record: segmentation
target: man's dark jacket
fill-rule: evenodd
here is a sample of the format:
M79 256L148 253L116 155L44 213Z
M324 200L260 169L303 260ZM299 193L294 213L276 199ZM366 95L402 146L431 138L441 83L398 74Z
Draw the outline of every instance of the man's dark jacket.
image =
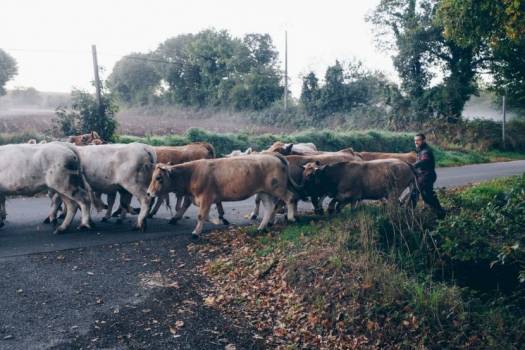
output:
M414 166L419 172L420 181L425 181L423 182L429 181L433 183L436 179L435 164L435 160L433 152L431 148L425 143L417 150L416 160L417 160Z

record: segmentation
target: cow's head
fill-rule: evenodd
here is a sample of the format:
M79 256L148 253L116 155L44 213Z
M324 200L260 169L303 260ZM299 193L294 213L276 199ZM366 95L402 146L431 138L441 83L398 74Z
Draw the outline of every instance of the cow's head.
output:
M292 153L293 143L285 144L285 143L281 141L277 141L266 151L279 153L286 156L286 155L290 155Z
M306 164L302 166L303 170L303 176L305 183L315 183L319 182L320 174L326 167L326 165L322 165L320 161L316 160L317 161L306 163Z
M148 188L147 195L151 197L156 197L160 194L164 193L167 187L166 184L168 182L170 173L169 165L163 164L157 164L153 173L151 182Z

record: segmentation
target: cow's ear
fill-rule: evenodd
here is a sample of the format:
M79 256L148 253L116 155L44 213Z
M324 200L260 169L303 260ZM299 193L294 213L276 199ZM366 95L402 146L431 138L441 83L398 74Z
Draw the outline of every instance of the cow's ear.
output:
M321 166L321 162L318 160L315 161L316 166L319 166L317 167Z
M247 153L245 154L251 154L252 152L252 148L250 147L248 148L247 148L245 152Z
M285 153L287 154L291 154L293 146L293 143L289 143L291 144L287 144L285 147Z

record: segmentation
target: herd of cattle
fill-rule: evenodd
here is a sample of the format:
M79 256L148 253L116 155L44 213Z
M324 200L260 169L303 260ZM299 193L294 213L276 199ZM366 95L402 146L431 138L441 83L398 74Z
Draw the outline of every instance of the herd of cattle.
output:
M93 226L91 215L92 206L98 211L105 210L104 222L117 215L120 222L129 214L137 214L137 210L130 205L134 196L140 205L135 229L146 230L146 218L155 216L163 202L169 206L169 193L175 193L177 200L175 214L169 222L175 224L192 204L199 207L197 226L192 234L200 235L204 223L209 217L210 207L215 204L221 222L228 225L221 202L244 200L256 194L255 205L251 218L257 220L261 202L265 208L259 230L274 222L278 206L285 206L288 221L295 221L298 200L311 200L316 213L323 214L322 200L326 197L332 198L328 207L329 213L340 210L347 204L367 199L378 200L394 195L397 199L405 189L415 186L416 177L412 165L416 160L415 153L395 153L355 152L349 148L334 152L319 152L313 143L289 144L275 142L269 149L259 152L237 150L222 158L217 158L213 146L203 142L171 147L154 147L140 143L124 144L106 144L95 132L70 138L65 142L36 143L33 139L27 144L13 144L0 146L0 228L7 217L5 204L6 196L31 196L46 191L51 200L51 210L44 222L57 224L61 209L63 220L54 233L67 231L79 207L81 214L80 229L89 229ZM119 209L113 213L117 192L119 196ZM104 193L107 197L107 204L100 199Z

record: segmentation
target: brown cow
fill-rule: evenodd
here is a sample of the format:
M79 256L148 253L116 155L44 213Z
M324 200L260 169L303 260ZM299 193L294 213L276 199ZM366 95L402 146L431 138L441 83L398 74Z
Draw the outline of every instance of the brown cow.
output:
M211 159L215 158L215 152L214 148L211 144L204 142L197 142L182 146L164 146L154 147L157 157L157 163L160 163L170 165L174 165L200 159ZM158 211L163 202L169 203L169 193L164 196L159 196L154 207L150 212L149 216L153 217ZM180 209L182 196L177 196L176 211ZM224 220L226 225L228 223Z
M332 198L329 207L329 213L333 213L335 208L338 212L348 203L354 205L357 201L369 199L374 200L383 199L392 196L397 199L407 187L415 186L416 177L415 172L411 165L397 159L382 159L373 161L355 162L340 162L323 166L320 162L312 162L305 165L303 175L305 179L304 186L309 195L316 196L326 195Z
M219 203L223 201L236 201L243 200L259 193L264 193L262 200L266 210L264 217L258 229L263 230L274 215L276 198L285 201L288 206L288 221L295 221L292 201L294 196L291 190L297 186L290 178L287 161L283 156L276 154L258 154L231 158L203 159L172 166L168 166L160 164L156 166L148 192L150 196L154 197L171 192L182 194L186 196L181 210L177 212L176 219L180 219L184 213L191 204L190 199L199 207L198 222L193 234L197 237L202 231L204 220L208 219L210 207L213 203Z
M356 154L360 156L363 160L367 161L381 159L398 159L408 163L413 164L416 162L416 152L400 153L395 153L373 152L356 152Z
M303 166L308 163L317 161L321 164L331 164L343 161L358 161L362 159L349 150L351 149L347 149L337 152L320 152L319 154L303 156L299 155L285 156L289 163L289 168L290 174L295 183L300 184L304 183L303 174ZM297 204L298 200L306 200L309 196L312 203L317 214L322 214L323 211L321 197L315 196L310 196L303 190L299 190L294 199L294 213L297 214ZM252 221L258 218L261 199L256 196L255 203L255 207L252 213L250 215Z
M69 136L66 142L73 143L78 146L83 146L93 144L94 140L102 140L99 134L95 131L91 131L91 132L86 134L75 136Z

